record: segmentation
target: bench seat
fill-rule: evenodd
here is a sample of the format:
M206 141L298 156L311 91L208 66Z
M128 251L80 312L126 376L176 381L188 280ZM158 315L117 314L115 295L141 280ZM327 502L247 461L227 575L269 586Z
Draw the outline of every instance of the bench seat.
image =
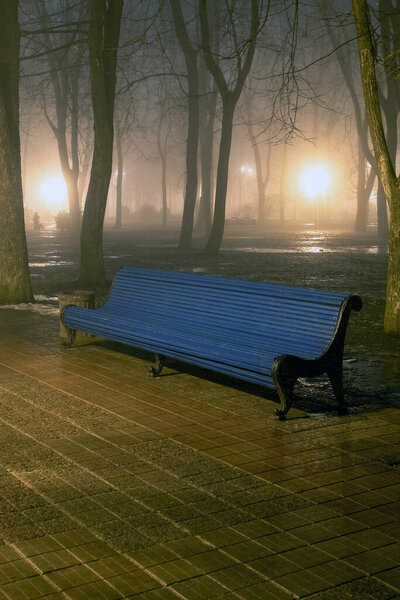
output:
M278 415L283 419L291 405L293 386L298 377L317 375L325 371L331 379L340 409L345 411L341 378L344 336L350 309L361 309L360 297L340 293L203 275L130 267L123 267L116 275L108 298L102 306L92 309L69 305L64 308L61 317L70 334L70 344L76 330L150 351L157 356L157 366L151 370L154 375L160 374L165 357L169 357L267 387L277 389L282 400Z

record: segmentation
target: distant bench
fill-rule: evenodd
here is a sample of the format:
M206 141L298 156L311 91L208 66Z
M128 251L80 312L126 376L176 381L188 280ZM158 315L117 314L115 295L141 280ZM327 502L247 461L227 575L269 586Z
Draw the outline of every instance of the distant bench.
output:
M150 369L154 377L160 375L166 356L175 359L277 390L280 398L280 406L275 413L283 420L292 403L293 388L298 377L311 377L326 373L331 381L340 413L345 413L342 373L343 350L346 329L351 310L360 310L363 304L358 296L334 292L211 276L125 266L117 272L108 298L99 308L91 309L68 304L62 311L61 319L70 336L65 345L73 344L76 330L149 351L156 355L156 365Z

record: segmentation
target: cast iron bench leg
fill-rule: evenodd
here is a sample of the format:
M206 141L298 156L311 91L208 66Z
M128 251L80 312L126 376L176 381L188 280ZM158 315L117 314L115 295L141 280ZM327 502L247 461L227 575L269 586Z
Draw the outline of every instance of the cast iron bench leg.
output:
M159 376L165 363L165 359L164 357L157 354L155 356L156 363L154 364L156 365L149 368L149 373L152 377L156 377Z
M281 356L275 362L272 371L273 378L280 398L280 405L279 409L275 409L275 413L279 418L279 420L285 420L287 412L289 411L293 401L293 390L298 377L298 371L294 362L290 356Z
M337 408L339 414L345 414L348 412L345 404L344 397L343 379L342 366L338 364L337 368L327 368L327 373L333 388L334 393L338 404L338 410Z
M65 347L69 347L72 346L75 340L76 336L76 331L67 326L63 321L64 328L67 330L68 337L62 341L62 343Z

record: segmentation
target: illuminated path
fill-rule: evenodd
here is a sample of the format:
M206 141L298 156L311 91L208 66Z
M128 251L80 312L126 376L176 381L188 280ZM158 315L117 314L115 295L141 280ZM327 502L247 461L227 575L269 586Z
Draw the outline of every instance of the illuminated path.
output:
M62 351L57 340L57 320L23 311L0 310L0 481L1 493L0 598L118 598L139 597L145 599L288 599L294 597L323 600L336 587L337 597L394 598L400 593L399 540L400 473L389 464L398 451L400 435L400 411L393 409L344 417L310 417L293 408L285 424L273 418L274 402L224 384L229 381L194 377L195 370L185 373L167 369L165 378L147 378L148 357L119 352L115 346L98 344Z

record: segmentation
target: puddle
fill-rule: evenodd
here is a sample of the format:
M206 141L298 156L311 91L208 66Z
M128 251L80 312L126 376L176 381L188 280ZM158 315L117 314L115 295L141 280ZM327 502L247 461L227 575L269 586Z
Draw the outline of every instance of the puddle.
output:
M209 270L205 267L195 267L191 269L190 268L190 272L197 273L207 273L208 271Z
M292 253L323 252L333 252L338 250L326 249L318 247L310 247L289 249L285 248L264 248L246 247L244 248L228 248L225 250L230 251L248 252L257 253L279 253L288 254Z
M284 254L303 253L336 253L355 254L359 253L364 254L387 254L387 248L382 248L378 246L364 247L337 247L305 246L300 246L295 248L285 248L259 247L225 248L223 250L230 251L241 252L258 253L262 254L267 253L280 253Z
M74 262L70 261L59 261L51 260L47 262L31 262L29 263L29 267L44 268L48 267L61 266L71 266L75 264Z

